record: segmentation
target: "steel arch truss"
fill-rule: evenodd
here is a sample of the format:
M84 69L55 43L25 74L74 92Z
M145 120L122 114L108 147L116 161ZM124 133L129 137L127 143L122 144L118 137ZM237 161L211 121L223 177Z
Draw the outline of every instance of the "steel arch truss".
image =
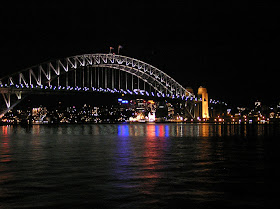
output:
M88 66L97 67L106 67L112 69L117 69L137 77L148 84L155 89L158 93L167 95L170 97L185 97L187 92L190 98L195 97L192 93L189 92L171 77L157 68L151 65L136 59L120 55L108 54L86 54L84 55L79 55L53 61L43 63L26 69L0 79L0 85L2 86L8 87L12 85L23 85L27 86L36 85L40 86L50 84L54 79L58 79L59 83L59 77L79 68Z

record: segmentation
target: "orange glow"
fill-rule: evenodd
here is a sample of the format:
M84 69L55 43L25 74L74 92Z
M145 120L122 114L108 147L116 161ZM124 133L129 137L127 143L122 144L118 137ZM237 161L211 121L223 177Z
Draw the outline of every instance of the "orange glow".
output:
M33 130L32 128L34 134L39 135L40 133L40 126L38 125L33 126Z
M202 124L200 127L199 132L200 130L200 135L203 137L207 137L205 138L209 137L209 132L210 134L209 129L209 125L205 124Z
M3 138L1 138L0 145L0 162L9 162L11 161L10 150L10 138L8 136L8 126L2 126L2 130Z
M2 132L4 136L7 136L7 126L2 126Z
M150 138L154 138L155 136L155 125L148 125L147 128L147 137Z

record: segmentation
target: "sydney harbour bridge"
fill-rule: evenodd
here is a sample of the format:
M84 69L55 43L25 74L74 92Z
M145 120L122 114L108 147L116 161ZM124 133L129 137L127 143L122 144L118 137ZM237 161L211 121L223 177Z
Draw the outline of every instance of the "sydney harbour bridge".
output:
M185 102L190 116L194 118L193 109L194 101L198 101L197 97L164 72L153 66L142 61L129 57L109 53L111 54L88 54L73 56L61 59L45 62L6 76L0 79L0 91L2 95L1 102L2 109L0 118L8 111L14 107L27 95L31 93L36 93L41 94L53 92L87 92L114 93L123 94L140 95L152 97L165 97L171 99L179 99Z

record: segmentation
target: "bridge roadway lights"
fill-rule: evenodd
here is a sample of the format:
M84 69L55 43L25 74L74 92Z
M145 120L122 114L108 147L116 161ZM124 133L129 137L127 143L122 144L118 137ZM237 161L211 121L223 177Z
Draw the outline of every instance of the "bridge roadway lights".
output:
M100 88L91 87L93 88L84 87L78 87L80 86L73 87L67 86L68 87L61 86L56 87L58 86L49 85L51 86L36 85L30 84L32 85L26 85L20 84L22 85L5 85L5 88L2 84L0 87L0 91L2 95L5 102L7 109L3 112L6 112L13 108L14 106L20 102L21 101L17 101L15 104L11 105L11 94L15 94L16 95L18 100L22 100L22 93L26 93L27 94L31 92L40 92L57 91L61 92L66 91L76 91L89 92L87 91L95 92L116 93L136 95L145 95L149 96L158 97L177 99L181 99L184 101L192 100L192 97L181 97L178 95L172 95L172 96L168 94L160 93L159 92L155 94L154 92L149 93L148 91L142 92L143 91L138 92L135 90L131 91L129 90L125 90L121 89L121 90L107 88L105 89L100 87Z
M121 89L121 90L106 88L108 89L100 88L91 87L93 88L84 87L80 87L76 86L77 87L66 86L68 87L60 86L55 86L49 85L51 86L35 85L26 85L20 84L22 85L7 85L0 87L0 91L7 108L4 112L6 112L13 108L17 104L19 103L22 98L22 93L27 94L31 92L41 92L43 93L55 91L59 92L68 91L96 92L115 93L135 95L142 95L153 96L166 98L179 99L186 102L186 110L193 119L197 117L204 119L209 119L208 104L208 96L207 91L204 87L200 87L198 93L198 97L196 98L185 96L180 97L179 95L161 94L152 92L150 93L146 91L145 92L138 92L135 90L131 91L129 90L125 90ZM16 95L18 100L15 104L11 104L11 97L12 93ZM217 101L210 99L209 103L214 104L222 104L227 105L226 103ZM192 103L187 103L188 101ZM4 115L2 114L0 118ZM196 106L193 105L196 104Z

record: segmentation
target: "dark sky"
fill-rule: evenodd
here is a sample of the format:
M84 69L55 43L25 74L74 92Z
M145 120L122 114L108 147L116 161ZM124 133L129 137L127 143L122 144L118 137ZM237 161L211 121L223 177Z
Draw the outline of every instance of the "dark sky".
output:
M196 90L201 85L207 87L210 97L236 105L247 105L258 99L268 104L280 101L279 88L279 22L279 7L275 5L270 5L268 1L257 1L253 4L245 1L151 1L147 3L135 3L140 1L115 2L107 1L88 3L68 1L62 1L52 4L48 1L36 1L39 3L10 3L0 8L1 26L1 64L0 77L5 75L48 60L86 53L108 53L110 45L116 48L119 44L123 46L121 54L142 60L157 67L168 74L184 86L190 86Z

